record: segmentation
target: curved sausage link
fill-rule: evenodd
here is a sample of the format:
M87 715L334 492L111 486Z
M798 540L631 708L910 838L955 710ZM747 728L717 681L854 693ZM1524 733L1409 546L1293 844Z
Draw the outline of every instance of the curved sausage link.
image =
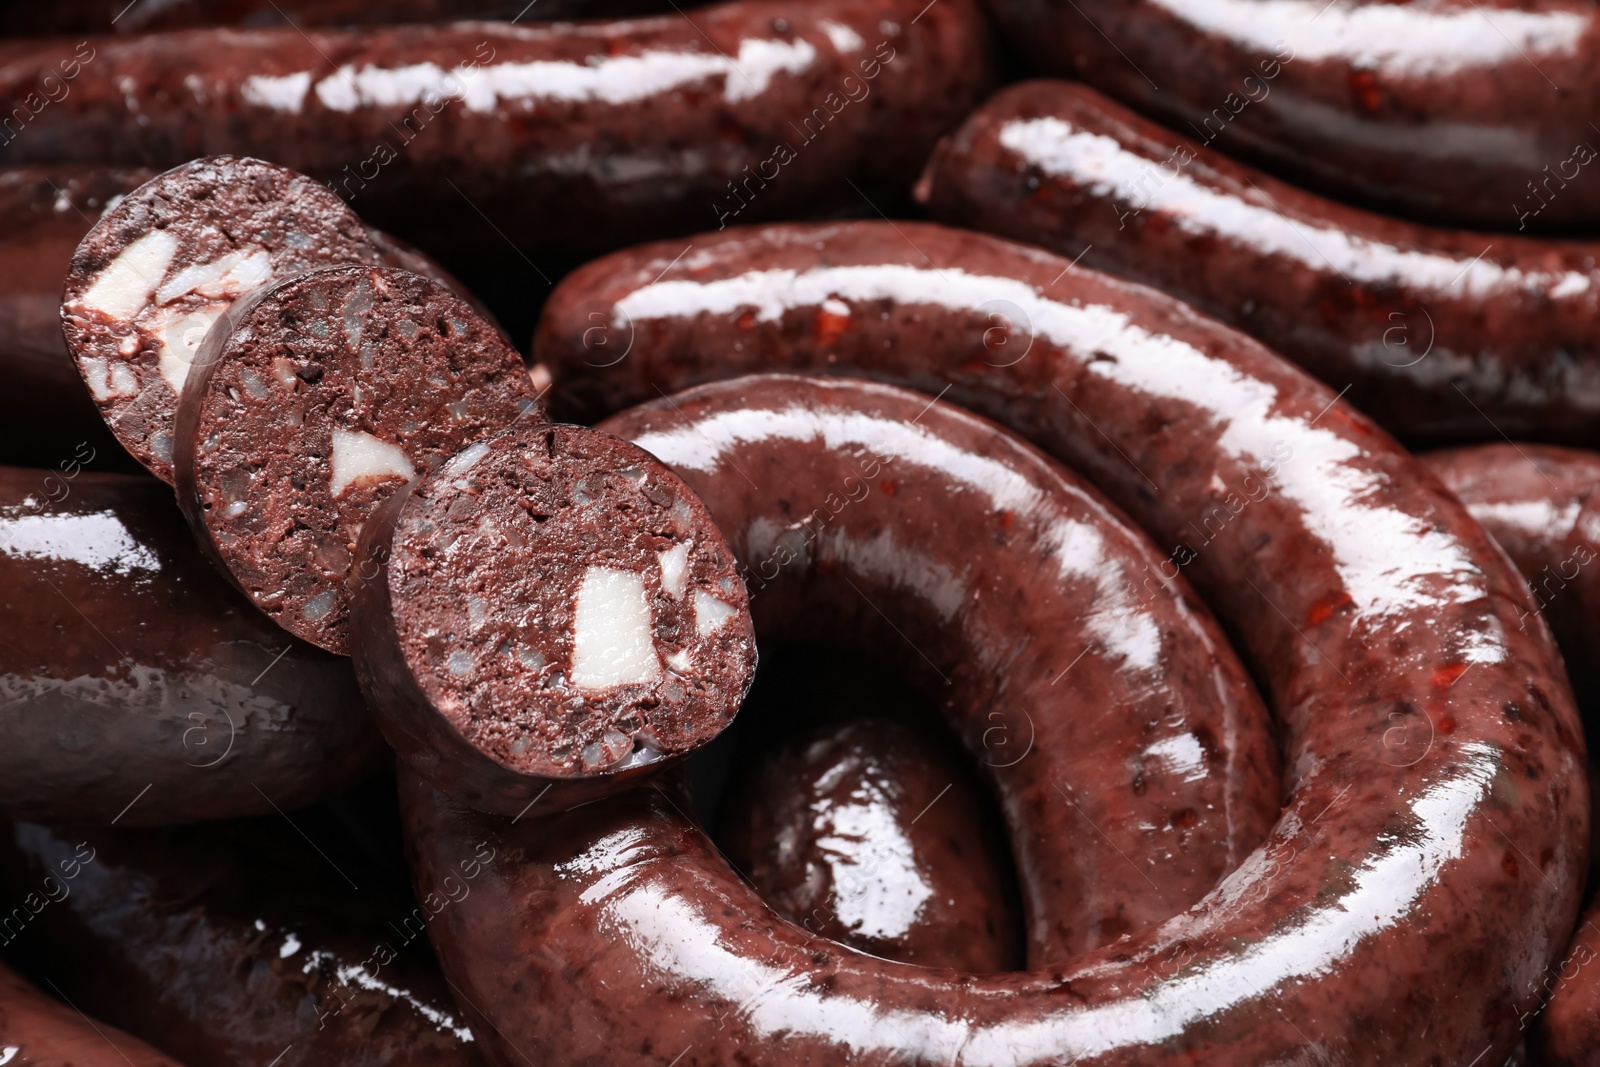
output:
M157 830L78 828L69 833L27 823L6 827L0 842L6 892L36 891L47 899L24 926L7 931L8 949L54 983L74 1003L181 1057L188 1067L228 1067L276 1062L281 1067L481 1067L483 1061L426 949L426 929L442 901L411 901L402 880L363 862L358 839L328 830L333 818L352 814L321 808L297 816L322 843L311 845L277 813L263 819ZM458 895L472 891L459 877L452 883Z
M120 1030L93 1021L68 1005L48 998L5 965L0 963L0 1054L19 1067L182 1067L176 1061Z
M861 201L850 181L873 196L907 187L937 139L978 101L992 78L988 30L973 0L825 0L798 6L784 0L735 0L683 15L537 26L474 22L361 29L178 30L126 38L23 40L0 44L0 114L26 116L26 124L0 138L0 164L81 162L171 167L203 154L255 155L326 181L369 221L433 251L471 262L561 248L607 249L632 240Z
M131 826L173 824L292 810L344 791L379 766L385 749L363 706L349 662L288 637L227 584L199 555L166 486L148 477L86 473L91 456L80 454L57 472L0 467L0 609L8 621L6 639L0 643L0 811L10 817Z
M997 0L991 7L1012 42L1039 70L1074 77L1175 127L1343 198L1374 202L1389 210L1484 229L1559 228L1600 222L1600 187L1586 171L1600 143L1588 121L1600 102L1595 60L1600 51L1600 16L1587 0L1552 0L1487 7L1463 0L1418 5L1400 0L1363 0L1329 7L1316 0L1106 0L1064 5L1048 0Z
M1539 617L1547 620L1565 654L1581 704L1588 710L1600 706L1600 580L1600 454L1546 446L1507 443L1439 452L1421 458L1510 554L1528 582L1533 603L1518 626L1539 628ZM1543 1063L1558 1067L1592 1067L1600 1062L1600 907L1590 906L1564 956L1548 968L1539 984L1539 1001L1519 1021L1531 1030Z
M1040 81L1012 87L990 99L940 146L920 190L939 220L1051 247L1088 265L1161 289L1250 334L1329 384L1408 443L1471 440L1495 433L1579 442L1600 440L1600 350L1591 327L1600 308L1600 242L1547 240L1444 229L1386 218L1306 193L1151 123L1079 84Z
M780 1003L802 1012L834 997L804 1038L879 1063L907 1043L953 1060L1079 1063L1268 1062L1312 1053L1332 1062L1425 1062L1507 1051L1544 965L1561 951L1583 876L1588 816L1580 727L1555 649L1545 633L1516 625L1532 601L1502 551L1429 474L1366 419L1257 343L1162 295L1007 242L923 224L770 227L702 238L680 264L666 243L609 256L570 275L547 307L538 342L561 390L592 408L618 405L757 366L866 376L908 385L998 419L1086 474L1152 534L1232 630L1270 694L1287 746L1283 812L1270 838L1219 890L1168 924L1010 988L1013 996L972 1003L945 987L913 991L899 976L850 968L841 982L783 987L738 1013L738 1035L766 1049ZM1270 492L1255 472L1276 459ZM745 934L766 952L770 935Z
M1008 875L1011 861L994 830L971 770L926 732L890 718L872 717L825 725L786 739L742 775L730 798L723 799L716 842L774 910L810 931L891 960L979 973L1015 970L1021 965L1020 924Z

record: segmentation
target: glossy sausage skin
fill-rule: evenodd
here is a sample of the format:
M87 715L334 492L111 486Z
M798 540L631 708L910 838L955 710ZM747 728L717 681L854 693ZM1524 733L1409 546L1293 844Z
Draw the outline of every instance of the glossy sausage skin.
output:
M93 1022L68 1005L49 998L9 968L0 963L0 1054L17 1067L182 1067L177 1062L127 1034L105 1024Z
M365 218L436 253L453 250L472 261L534 255L546 248L607 249L628 241L836 204L870 210L849 180L871 196L907 188L938 137L976 103L990 78L987 31L973 1L829 0L798 6L779 0L738 0L683 16L545 26L469 23L362 30L175 31L130 38L28 40L0 46L0 110L22 107L28 121L0 144L0 162L69 161L170 166L202 154L256 155L325 180ZM69 91L53 102L36 91L47 74ZM76 73L68 83L55 73L64 63Z
M0 34L134 34L155 30L210 26L262 27L283 25L328 26L451 21L465 19L502 19L518 21L546 21L646 14L671 9L653 0L465 0L193 0L162 0L129 4L129 0L54 0L49 4L34 4L24 0L8 0L0 5Z
M60 324L61 284L79 242L111 199L132 190L152 176L148 170L84 167L0 167L0 420L7 428L0 461L52 467L71 459L81 441L96 453L98 470L108 463L134 469L106 429L64 345Z
M1592 713L1600 693L1600 543L1600 454L1545 446L1506 443L1438 452L1422 459L1507 551L1527 579L1536 610L1546 617L1561 646L1582 706ZM1564 956L1548 968L1540 983L1537 1022L1530 1011L1520 1021L1530 1028L1543 1063L1555 1067L1592 1067L1600 1063L1600 907L1590 906Z
M194 1067L277 1063L279 1067L480 1067L483 1062L427 949L425 931L433 908L409 899L403 883L364 861L353 837L331 829L329 808L300 813L314 845L276 814L263 819L160 830L76 827L68 833L26 823L7 827L0 847L8 892L35 886L64 863L74 865L75 877L55 876L52 897L21 930L7 930L8 950L54 983L80 1007L136 1034Z
M1290 1062L1311 1043L1324 1063L1465 1061L1508 1052L1543 967L1563 950L1584 873L1588 818L1581 731L1555 648L1541 622L1517 628L1532 600L1506 557L1457 501L1371 422L1264 347L1172 299L1009 242L928 225L777 226L703 238L677 267L666 242L608 257L569 276L547 306L538 352L554 368L558 392L603 409L755 366L869 376L913 387L1000 420L1088 476L1165 546L1183 540L1195 551L1183 571L1236 636L1275 708L1285 747L1284 809L1270 838L1218 890L1174 921L1071 963L1056 974L1006 980L1007 998L856 968L827 992L782 986L739 1016L740 1036L775 1042L774 1019L788 1011L809 1051L849 1036L861 1061L886 1062L905 1041L882 1015L847 1018L857 1006L893 1007L893 1025L945 1061L1079 1063ZM1272 492L1244 504L1236 487L1283 444ZM1030 339L993 327L995 302L1008 301L1033 324ZM751 931L730 955L761 958L781 942ZM810 1013L824 995L836 1010L827 1026ZM720 929L715 912L695 919Z
M791 738L756 762L723 805L717 843L778 914L815 933L882 957L925 966L985 973L1020 969L1020 926L1006 872L1011 862L988 819L972 771L922 730L885 718L867 718L824 726Z
M1039 81L1012 87L990 99L939 147L919 190L940 221L1041 244L1092 267L1161 289L1254 336L1327 383L1408 443L1475 440L1504 434L1579 442L1600 442L1600 350L1592 326L1600 310L1600 241L1548 240L1437 228L1378 216L1306 193L1151 123L1079 84Z
M1329 5L1313 0L1099 0L1063 4L1046 0L995 0L991 7L1013 44L1042 72L1070 76L1237 156L1252 158L1294 180L1398 213L1487 230L1556 229L1600 223L1600 185L1590 171L1600 140L1588 122L1600 102L1595 60L1600 56L1600 14L1585 0L1483 5L1470 0L1448 0L1422 5L1396 0L1369 0Z
M76 464L62 473L0 467L0 607L7 620L7 638L0 646L0 810L10 817L131 826L183 823L293 810L346 789L380 764L384 748L363 707L348 662L288 637L231 588L199 555L166 486L148 477L89 473Z

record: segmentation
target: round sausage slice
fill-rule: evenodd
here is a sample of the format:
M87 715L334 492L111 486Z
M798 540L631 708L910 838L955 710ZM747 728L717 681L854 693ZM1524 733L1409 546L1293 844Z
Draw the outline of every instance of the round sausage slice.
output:
M218 156L193 161L156 176L108 210L78 245L66 279L61 314L66 343L105 420L131 454L164 481L173 482L173 415L194 357L210 325L242 294L275 279L314 267L345 263L380 263L382 256L361 220L326 185L288 169L253 158Z
M547 425L494 436L469 446L380 509L363 537L351 620L357 677L383 732L402 757L445 791L481 810L519 815L543 797L547 806L587 800L700 747L729 725L753 678L756 653L747 592L732 553L703 505L684 483L641 448L609 435L575 426Z
M177 418L176 478L180 503L204 547L251 600L290 633L330 651L348 655L346 579L361 528L375 506L396 488L490 429L502 428L538 406L520 354L461 299L430 280L396 268L343 265L299 274L238 301L209 333L188 379Z

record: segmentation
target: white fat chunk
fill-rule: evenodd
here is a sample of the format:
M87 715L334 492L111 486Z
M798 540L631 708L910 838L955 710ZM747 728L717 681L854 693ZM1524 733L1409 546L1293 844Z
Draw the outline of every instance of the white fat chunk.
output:
M146 319L145 328L158 339L157 368L161 376L175 394L181 394L195 356L210 327L227 307L227 303L216 303L197 308L187 309L177 307L156 311Z
M411 479L416 472L404 451L397 446L364 432L334 429L332 436L330 489L333 497L337 499L352 486L392 479Z
M659 553L662 589L674 598L682 597L687 571L690 547L690 543L681 543Z
M112 362L96 357L84 357L81 362L82 371L86 382L95 400L101 402L117 397L135 395L138 391L137 380L131 369L123 362Z
M652 618L642 577L634 572L592 565L586 571L576 597L571 666L571 682L580 689L599 690L621 685L647 683L658 679L662 671L652 635Z
M706 637L714 633L739 612L736 608L701 590L696 590L694 596L694 608L697 633L702 637Z
M78 302L82 307L102 313L117 321L129 321L147 304L151 295L161 282L178 246L177 238L166 230L152 230L124 249L97 277Z
M156 304L166 304L190 292L196 292L208 298L234 297L267 281L271 275L271 261L264 249L236 250L208 263L191 265L171 275L155 292Z

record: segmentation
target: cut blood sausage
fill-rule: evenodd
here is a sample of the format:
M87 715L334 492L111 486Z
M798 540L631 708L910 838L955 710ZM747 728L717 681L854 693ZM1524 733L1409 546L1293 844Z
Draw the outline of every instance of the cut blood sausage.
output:
M54 467L71 457L81 442L95 452L97 470L118 462L122 453L100 417L63 342L60 320L61 286L77 246L110 201L149 181L152 172L135 169L70 167L0 167L0 421L8 430L0 451L0 462Z
M290 273L329 264L380 262L380 254L362 223L336 195L316 181L260 160L227 156L197 160L164 173L128 195L94 225L74 254L62 298L61 325L82 377L113 432L134 457L165 481L172 482L173 417L194 357L210 325L243 293Z
M295 275L235 303L214 325L196 357L175 420L177 497L202 544L253 602L292 634L331 651L347 655L348 573L361 528L375 506L411 478L485 432L510 425L539 408L523 362L503 336L459 298L425 278L394 268L328 267Z
M995 425L908 391L863 382L760 376L718 383L635 408L603 424L656 454L689 479L733 542L753 585L752 609L762 641L850 640L898 664L936 695L1002 800L1026 893L1031 963L1060 967L1087 943L1119 955L1164 910L1183 911L1251 849L1278 802L1276 759L1265 711L1215 624L1180 579L1150 579L1161 554L1084 483ZM685 1061L824 1063L955 1062L968 1039L994 1043L967 1062L1066 1062L1067 1041L1005 1032L1075 1000L1058 974L971 976L884 961L840 946L771 914L668 793L645 788L572 811L510 825L475 816L409 775L401 783L415 878L425 891L447 872L468 839L523 858L497 867L484 897L442 916L434 936L446 972L488 1021L474 1026L496 1064L523 1054L559 1062L658 1062L692 1047ZM1251 900L1249 880L1231 882L1230 898Z
M359 838L336 829L348 811L320 808L296 816L314 838L275 813L263 819L167 829L77 828L69 832L26 823L0 828L1 883L9 895L34 890L47 901L26 923L6 927L7 952L83 1009L182 1059L186 1067L344 1067L482 1067L483 1061L432 958L425 938L434 913L471 895L478 871L495 858L486 849L456 869L449 888L453 899L413 900L403 879L363 859ZM4 1045L14 1036L0 1029Z
M1033 82L1009 88L989 101L937 150L918 191L934 215L945 222L1044 245L1082 263L1164 290L1251 334L1330 385L1407 442L1468 441L1497 434L1583 442L1600 442L1600 348L1592 326L1600 310L1600 241L1548 240L1444 229L1395 220L1325 200L1235 162L1135 115L1083 86L1064 82Z
M1587 170L1600 143L1588 121L1600 106L1596 59L1600 49L1600 12L1586 0L1556 0L1488 6L1457 0L1420 4L1399 0L1372 0L1328 6L1315 0L1096 0L1059 5L1049 0L997 0L989 6L1011 41L1039 71L1072 77L1238 156L1250 156L1294 179L1342 198L1375 202L1386 209L1483 229L1591 227L1600 220L1600 186Z
M1600 454L1545 446L1507 443L1433 453L1422 458L1506 550L1524 574L1533 600L1518 625L1538 629L1540 617L1548 621L1563 651L1583 708L1592 716L1600 707L1600 480ZM1537 1062L1555 1067L1593 1067L1600 1062L1600 906L1591 903L1563 957L1549 967L1538 984L1539 1001L1520 1017L1541 1057Z
M196 550L166 487L150 477L88 473L73 465L61 473L0 467L0 609L8 623L0 648L0 811L12 818L135 826L196 822L292 810L344 791L381 764L385 747L365 712L349 664L282 633L224 581Z
M93 1021L70 1006L45 995L4 964L0 962L0 1054L19 1067L185 1067L174 1060L120 1030Z
M607 250L632 241L798 211L867 210L863 192L879 204L904 194L936 140L980 100L994 76L990 34L974 0L843 0L734 0L682 15L536 26L483 22L353 29L180 30L125 38L0 42L0 116L22 108L27 132L0 144L0 163L62 162L173 166L205 152L257 155L326 181L369 220L440 255L451 250L463 259L543 257L543 249ZM58 81L63 62L76 70L68 91L44 106L40 80Z
M756 653L745 590L725 541L689 487L644 451L628 443L581 427L548 425L496 436L472 444L382 507L362 537L352 635L358 676L386 736L406 760L446 791L486 811L520 815L542 797L551 805L585 800L662 767L712 739L732 720L753 678Z
M1269 1063L1308 1055L1353 1062L1486 1061L1508 1054L1546 966L1563 951L1577 911L1590 820L1581 730L1556 649L1542 629L1517 627L1532 598L1501 549L1425 469L1335 394L1251 339L1166 296L1006 241L915 223L773 227L697 238L691 257L664 243L608 257L569 275L547 306L538 339L561 394L603 411L724 375L775 368L869 377L910 386L1002 421L1087 475L1153 535L1226 623L1270 693L1285 746L1284 808L1268 840L1209 895L1169 921L1043 974L953 981L848 957L807 965L809 949L789 929L749 923L754 894L733 882L690 823L648 795L554 828L520 878L539 885L552 869L621 872L624 858L604 832L630 833L626 878L574 914L605 915L619 975L650 966L652 995L675 989L706 1010L674 1017L670 1057L692 1043L705 1064L768 1054L796 1062L900 1063L915 1053L936 1062L1051 1064ZM478 823L420 803L440 864L461 848L440 843ZM459 931L477 961L493 934ZM600 324L613 344L598 350L583 332ZM1028 330L996 327L996 308ZM1270 490L1255 472L1273 463ZM629 1008L602 1017L621 1026Z
M717 843L777 913L809 931L888 959L978 973L1017 970L1021 964L1020 924L1007 871L1012 861L988 820L973 772L920 731L890 719L871 718L822 727L791 739L758 761L724 802Z

